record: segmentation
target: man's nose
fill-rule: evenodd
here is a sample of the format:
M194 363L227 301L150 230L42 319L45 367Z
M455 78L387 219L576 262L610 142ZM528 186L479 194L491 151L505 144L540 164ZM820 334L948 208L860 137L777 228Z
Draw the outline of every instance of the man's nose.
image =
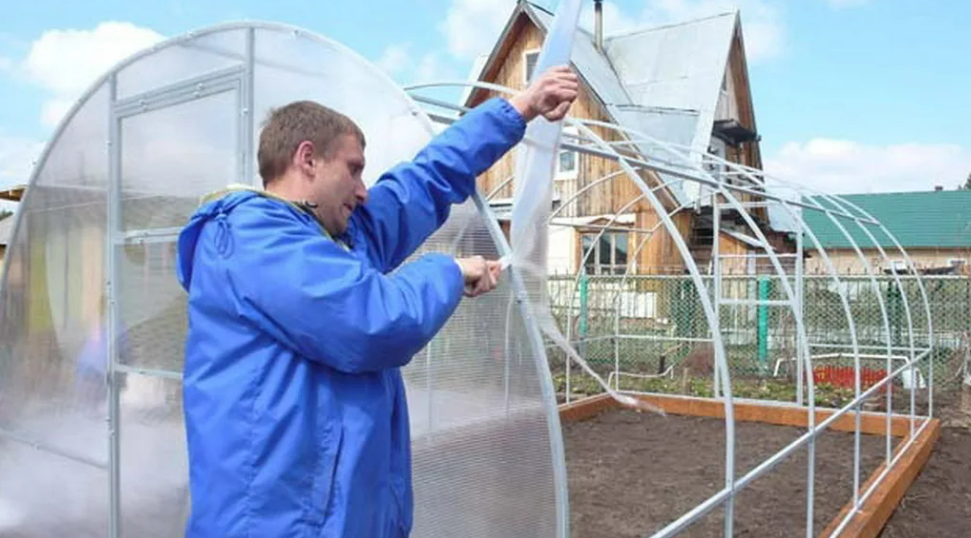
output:
M355 195L359 203L362 204L366 203L368 198L368 191L363 181L359 181L356 186Z

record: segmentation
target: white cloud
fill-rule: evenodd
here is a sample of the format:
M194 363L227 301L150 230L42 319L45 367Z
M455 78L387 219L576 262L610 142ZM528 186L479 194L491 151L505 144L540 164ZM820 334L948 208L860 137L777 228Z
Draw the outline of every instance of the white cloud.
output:
M437 52L430 52L418 55L414 52L411 43L399 43L387 47L376 62L377 66L385 71L393 78L403 83L423 82L451 78L455 78L454 73Z
M438 27L446 38L448 50L456 58L468 60L490 50L496 41L504 25L516 4L516 0L453 0L447 11L445 20Z
M909 143L889 145L866 145L851 141L817 138L804 143L794 142L787 143L773 156L765 161L766 172L820 191L834 194L931 190L938 184L949 190L963 184L971 169L971 149L951 144L923 144Z
M13 185L26 183L35 163L44 147L43 143L25 138L0 135L0 188L5 188Z
M30 45L30 49L20 68L29 79L52 93L52 100L44 105L41 119L46 126L55 126L71 105L89 85L121 60L162 40L163 36L156 32L127 22L109 22L101 22L94 30L58 29L46 31Z

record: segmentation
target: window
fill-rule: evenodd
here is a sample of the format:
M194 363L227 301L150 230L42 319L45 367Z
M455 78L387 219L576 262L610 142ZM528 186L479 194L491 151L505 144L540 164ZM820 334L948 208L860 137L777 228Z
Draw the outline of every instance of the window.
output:
M561 149L557 163L556 179L574 179L578 176L579 160L578 152L571 150ZM574 127L567 127L563 129L563 142L572 141L578 136L578 130Z
M584 268L588 275L624 275L627 269L628 237L627 232L606 232L596 240L600 232L587 232L582 235L582 248Z
M526 85L532 80L533 72L537 64L540 51L538 50L524 52L524 62L525 68L524 79Z

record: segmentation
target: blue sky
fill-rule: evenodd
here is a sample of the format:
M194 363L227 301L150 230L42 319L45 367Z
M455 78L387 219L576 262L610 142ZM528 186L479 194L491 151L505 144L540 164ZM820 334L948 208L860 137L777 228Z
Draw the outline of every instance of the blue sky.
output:
M735 7L741 8L758 126L763 138L763 153L767 169L832 192L923 190L939 183L953 189L971 170L971 107L966 105L971 72L965 51L971 50L971 35L965 24L971 17L971 2L955 0L924 2L904 0L612 0L606 6L606 32L688 19ZM515 0L358 0L351 2L225 0L140 2L103 0L72 3L38 0L7 3L0 31L0 183L23 182L31 162L67 107L98 75L123 56L158 39L215 23L241 19L275 20L294 24L339 40L385 68L400 82L465 77L474 54L488 51ZM539 0L553 8L558 0Z

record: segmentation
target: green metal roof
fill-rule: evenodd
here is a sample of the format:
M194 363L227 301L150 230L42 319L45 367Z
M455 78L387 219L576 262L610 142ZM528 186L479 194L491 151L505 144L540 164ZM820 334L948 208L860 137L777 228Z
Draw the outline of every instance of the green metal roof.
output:
M882 223L904 248L971 248L971 191L965 190L937 191L843 195L839 198L855 205ZM803 218L824 248L853 248L844 234L825 213L809 209L803 209ZM836 217L840 223L861 247L870 247L873 243L854 221L848 218ZM892 241L875 226L867 226L883 247L893 247ZM828 209L838 209L833 202L816 197L815 200ZM807 238L806 249L815 248L814 243ZM854 216L861 213L851 209ZM805 200L812 205L812 200Z

